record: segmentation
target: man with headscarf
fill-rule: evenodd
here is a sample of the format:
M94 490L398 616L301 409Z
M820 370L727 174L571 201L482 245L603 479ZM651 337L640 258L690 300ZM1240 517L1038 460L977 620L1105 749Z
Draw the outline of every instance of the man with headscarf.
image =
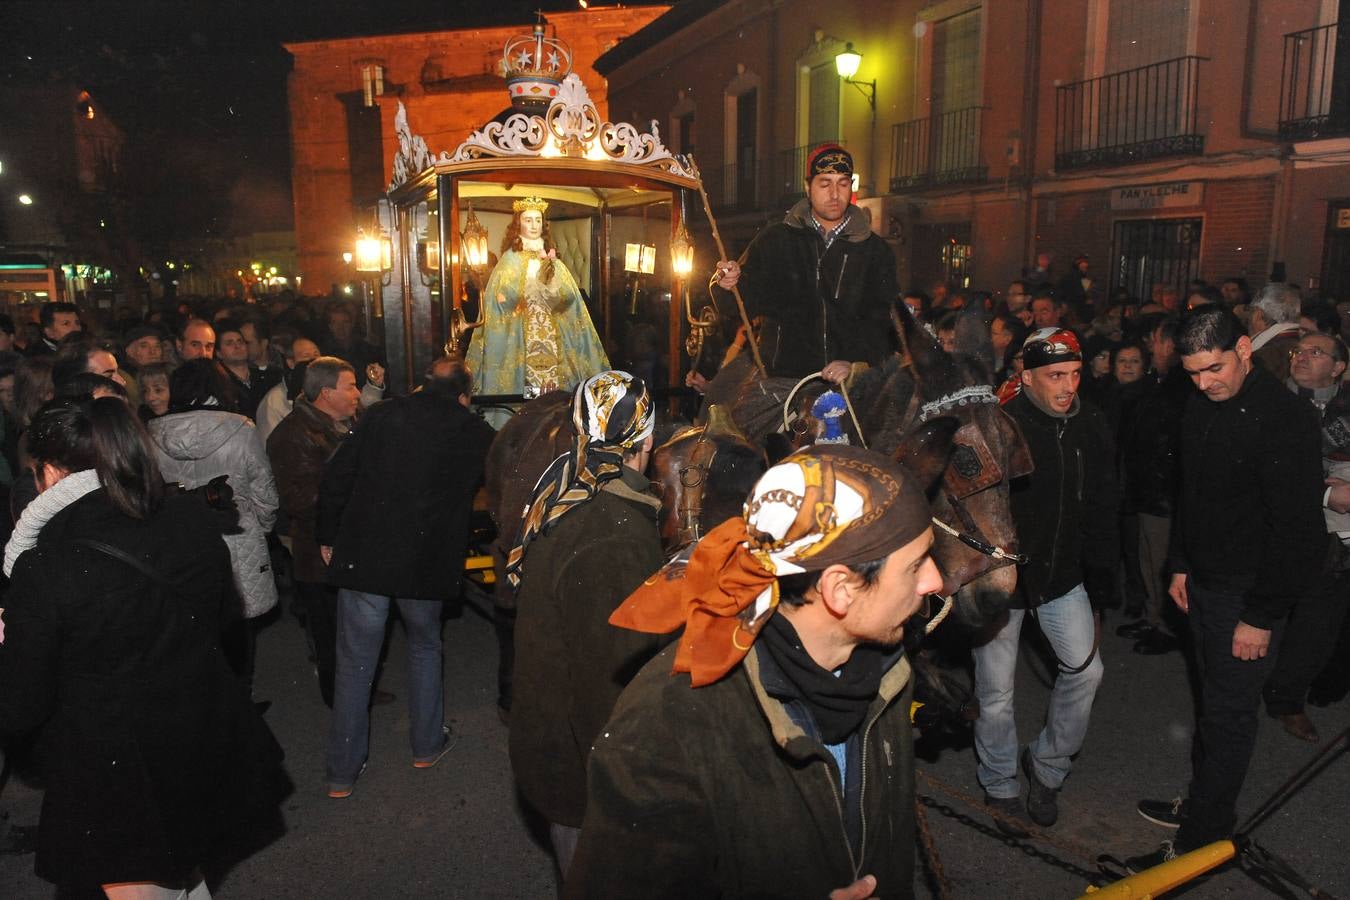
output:
M661 646L659 638L610 626L609 615L664 562L657 520L660 507L644 474L653 444L654 406L643 381L625 372L607 370L584 381L573 393L573 422L577 437L572 449L555 460L539 480L525 511L526 521L519 543L509 556L507 578L518 583L510 754L515 780L526 801L550 822L550 834L561 874L565 879L585 810L587 756L622 689Z
M647 633L684 632L632 680L591 750L586 813L581 838L565 887L568 897L910 896L914 865L911 669L900 642L928 594L940 590L942 577L931 558L930 510L920 486L902 466L876 453L845 445L821 445L795 453L767 471L756 484L740 517L728 519L702 539L686 562L677 558L649 579L610 617L614 625Z
M1093 702L1103 674L1094 611L1111 597L1119 548L1114 443L1104 414L1078 396L1083 354L1074 332L1050 326L1032 332L1023 343L1021 390L1002 406L1024 434L1035 471L1011 484L1010 503L1020 551L1030 560L1018 569L1019 606L1000 618L973 648L976 694L981 712L973 730L979 763L977 775L998 828L1011 837L1026 837L1018 771L1019 743L1014 712L1015 679L1021 630L1029 610L1053 649L1059 664L1044 727L1019 758L1029 784L1025 812L1038 826L1051 827L1058 818L1058 795L1085 737Z
M719 288L729 291L739 284L751 317L767 316L779 325L776 351L763 360L771 375L798 378L820 370L826 379L839 384L849 376L855 362L878 366L891 350L890 309L897 296L895 254L882 238L873 233L866 213L851 202L854 170L852 154L834 143L815 148L807 158L804 173L806 196L789 210L783 221L764 228L747 248L743 267L737 261L723 260L717 264ZM740 321L733 311L726 321Z

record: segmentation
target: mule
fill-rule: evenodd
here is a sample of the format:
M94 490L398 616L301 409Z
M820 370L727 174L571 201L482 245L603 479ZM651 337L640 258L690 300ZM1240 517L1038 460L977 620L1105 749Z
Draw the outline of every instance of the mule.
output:
M1017 424L999 408L992 391L992 349L986 328L978 318L966 316L958 330L958 353L947 354L900 304L893 308L893 322L903 352L855 378L848 395L857 418L843 417L850 440L902 461L930 491L935 529L934 556L944 574L944 593L954 597L954 617L977 629L994 620L1007 608L1016 586L1017 539L1010 512L1009 480L1031 472L1030 455ZM812 441L817 428L810 412L813 401L830 386L817 379L806 384L783 378L760 379L744 353L725 366L709 386L705 402L725 406L750 441L770 447L770 461ZM941 419L952 420L951 433L933 426ZM784 405L789 403L787 432L783 435Z

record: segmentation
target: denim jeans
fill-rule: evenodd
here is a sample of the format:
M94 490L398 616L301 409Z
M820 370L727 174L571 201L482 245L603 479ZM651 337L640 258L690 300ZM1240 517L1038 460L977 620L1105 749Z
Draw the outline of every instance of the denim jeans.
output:
M405 627L408 644L408 695L412 757L430 757L443 747L443 694L441 623L442 601L395 598L341 588L337 601L337 644L334 705L327 752L327 780L334 784L353 784L368 756L369 734L369 706L373 680L385 634L390 602L397 602Z
M993 798L1014 798L1020 795L1018 764L1018 741L1014 711L1014 690L1020 634L1027 610L1009 609L1007 621L987 641L973 648L976 693L981 712L973 730L979 762L977 776L986 793ZM1071 674L1059 672L1053 688L1045 725L1030 747L1038 780L1050 787L1059 789L1071 769L1071 757L1080 750L1087 730L1091 707L1104 670L1099 652L1082 672ZM1064 666L1079 667L1093 649L1095 622L1087 594L1081 584L1034 610L1040 627Z
M1189 622L1202 692L1192 752L1193 776L1189 786L1187 812L1174 842L1178 852L1188 851L1230 836L1236 824L1236 805L1255 746L1263 686L1275 665L1284 623L1278 623L1272 631L1269 654L1259 660L1241 660L1232 655L1232 637L1245 603L1241 594L1207 589L1188 578Z

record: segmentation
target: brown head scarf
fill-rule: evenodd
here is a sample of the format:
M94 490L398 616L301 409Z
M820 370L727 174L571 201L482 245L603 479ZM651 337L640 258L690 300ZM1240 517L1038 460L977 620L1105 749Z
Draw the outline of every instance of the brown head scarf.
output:
M701 540L688 560L676 559L653 575L610 616L611 625L648 633L668 633L685 626L676 653L674 672L689 672L694 688L714 682L731 670L744 656L778 603L778 576L822 570L833 564L855 565L883 558L921 535L929 526L931 512L922 491L900 464L874 452L846 445L817 445L796 452L764 473L747 500L742 517L724 521Z

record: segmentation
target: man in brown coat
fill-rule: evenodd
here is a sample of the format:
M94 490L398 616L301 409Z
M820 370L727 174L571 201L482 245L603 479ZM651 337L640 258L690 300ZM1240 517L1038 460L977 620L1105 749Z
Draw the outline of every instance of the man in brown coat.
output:
M1299 323L1301 300L1298 290L1288 284L1271 283L1262 288L1251 305L1248 332L1252 342L1253 360L1283 383L1290 376L1291 353L1297 348L1300 336Z
M626 684L665 642L659 637L615 628L608 621L615 608L664 562L657 521L660 506L644 474L653 445L654 407L643 381L625 372L609 371L593 376L576 389L573 402L574 423L584 426L572 451L554 461L541 478L528 506L521 542L508 559L508 578L519 578L509 750L515 781L526 802L549 822L551 839L561 875L566 877L585 810L587 756Z
M318 492L325 464L345 436L360 399L354 367L335 357L321 357L309 363L303 378L302 396L297 399L291 412L275 429L267 440L267 451L277 483L280 504L290 520L295 590L306 612L306 624L319 673L321 695L325 704L332 708L334 691L336 623L336 589L325 583L326 566L321 557L315 535Z

